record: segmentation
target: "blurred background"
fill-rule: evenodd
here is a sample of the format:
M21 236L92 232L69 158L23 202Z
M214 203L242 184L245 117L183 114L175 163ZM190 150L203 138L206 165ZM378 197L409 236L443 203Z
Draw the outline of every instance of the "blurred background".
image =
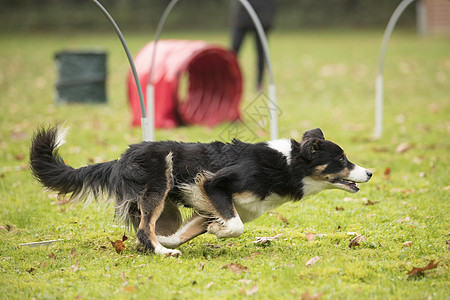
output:
M327 27L385 27L388 18L401 1L383 0L323 0L319 1L311 0L276 0L277 10L276 28L281 29L289 29ZM110 30L110 26L94 7L90 1L76 0L1 0L0 5L0 30L50 30L54 31L93 30ZM229 23L229 0L189 0L179 2L167 22L166 29L224 29ZM121 26L135 29L154 30L162 12L170 1L166 0L151 1L147 0L106 0L101 2L110 12ZM416 24L416 8L412 5L404 13L397 26L414 28Z

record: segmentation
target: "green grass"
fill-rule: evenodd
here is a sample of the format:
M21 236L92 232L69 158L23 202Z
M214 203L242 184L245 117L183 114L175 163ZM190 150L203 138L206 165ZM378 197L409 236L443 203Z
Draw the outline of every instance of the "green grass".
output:
M239 238L219 240L209 235L204 235L180 247L183 255L177 258L143 255L135 250L133 234L127 232L126 250L119 256L107 241L120 239L125 230L113 220L113 208L93 205L83 209L79 206L59 205L52 193L44 192L27 170L28 149L33 130L42 123L64 122L72 128L66 145L61 148L61 153L67 162L77 168L90 161L116 159L128 144L141 141L141 130L129 126L131 118L127 104L125 80L128 67L125 55L114 34L77 34L70 36L47 34L0 34L0 65L0 225L6 228L0 230L0 299L114 298L187 299L276 298L299 299L321 294L322 299L448 299L450 253L446 244L450 231L449 167L450 155L450 45L447 38L418 38L414 33L395 31L388 48L385 72L385 129L383 137L376 141L371 139L374 123L374 82L382 31L312 31L308 32L275 32L269 37L280 111L280 137L300 138L305 130L320 126L328 139L335 141L343 147L351 160L374 171L374 178L355 195L339 191L328 191L296 203L288 203L276 210L288 220L288 225L274 214L266 214L246 226L244 234ZM57 50L102 47L108 51L108 105L55 105L53 94L56 77L53 56ZM157 139L172 139L188 141L214 141L229 125L224 124L214 128L196 126L156 131ZM247 39L241 58L246 84L243 108L255 99L253 43ZM163 38L189 38L225 43L229 40L226 33L192 33L165 33ZM150 34L136 34L124 32L132 52L136 53L150 38ZM436 269L426 271L423 277L411 278L406 274L414 267L425 267L431 259L440 262ZM358 247L348 250L349 232L357 232L367 239ZM59 243L37 248L18 246L23 243L63 238ZM269 237L280 233L280 239L263 246L252 243L257 236ZM222 267L231 263L241 264L249 269L238 274ZM411 148L403 153L396 153L396 147L407 142ZM269 139L267 130L258 130L259 140ZM321 260L307 268L305 263L317 255ZM316 234L314 242L306 240L306 233ZM412 247L402 248L405 241L412 241ZM379 202L374 205L364 205L368 200ZM388 167L391 171L389 177L384 174Z

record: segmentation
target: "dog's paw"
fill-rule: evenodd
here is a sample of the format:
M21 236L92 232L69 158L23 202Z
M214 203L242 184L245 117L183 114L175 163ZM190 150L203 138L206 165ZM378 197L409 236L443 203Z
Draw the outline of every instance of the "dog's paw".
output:
M179 250L173 249L169 249L164 247L160 245L155 248L155 254L163 255L171 257L178 257L182 254L181 253Z
M229 229L229 228L219 225L221 224L216 223L212 223L208 225L207 232L214 235L219 238L225 238L230 237L232 236L232 232Z
M231 219L224 222L225 226L220 224L216 222L214 222L208 225L207 232L214 235L219 238L225 238L236 237L240 236L243 232L244 230L244 226L242 222L239 218L240 217L235 217Z

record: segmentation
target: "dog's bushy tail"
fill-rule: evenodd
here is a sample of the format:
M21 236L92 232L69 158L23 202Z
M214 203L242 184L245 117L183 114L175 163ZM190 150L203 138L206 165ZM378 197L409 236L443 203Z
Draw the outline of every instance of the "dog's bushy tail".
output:
M33 174L44 186L59 193L61 195L65 195L71 193L71 200L89 201L92 199L108 199L112 192L110 188L109 180L115 161L90 165L76 169L67 165L58 153L58 148L65 143L65 138L67 134L67 129L59 127L52 127L47 129L43 128L35 132L32 140L30 152L30 167Z

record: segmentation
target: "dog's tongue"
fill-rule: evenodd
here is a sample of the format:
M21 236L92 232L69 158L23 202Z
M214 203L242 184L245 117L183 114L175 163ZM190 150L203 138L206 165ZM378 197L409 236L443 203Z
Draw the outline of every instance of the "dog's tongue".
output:
M355 192L354 193L359 191L359 187L358 187L357 183L353 182L354 181L344 180L339 181L350 189L348 190L351 190L351 192Z
M346 184L352 191L357 192L359 191L359 187L358 187L357 183L349 181L346 181Z

